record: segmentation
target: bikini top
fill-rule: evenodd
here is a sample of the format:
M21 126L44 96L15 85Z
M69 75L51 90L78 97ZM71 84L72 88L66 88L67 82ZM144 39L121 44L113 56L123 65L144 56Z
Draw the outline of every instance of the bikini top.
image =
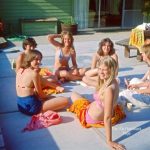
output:
M17 73L17 79L19 82L19 84L17 84L17 87L24 88L29 88L33 89L35 87L26 87L28 86L24 85L23 80L22 81L23 75L24 73L29 71L29 69L26 69L20 68Z
M99 99L98 93L94 93L93 96L94 100L95 100L97 105L100 109L104 109L104 102L103 104L102 100Z
M71 57L71 54L70 54L66 56L63 54L62 49L58 49L56 53L56 57L58 57L60 62L61 61L64 59L65 59L68 63Z

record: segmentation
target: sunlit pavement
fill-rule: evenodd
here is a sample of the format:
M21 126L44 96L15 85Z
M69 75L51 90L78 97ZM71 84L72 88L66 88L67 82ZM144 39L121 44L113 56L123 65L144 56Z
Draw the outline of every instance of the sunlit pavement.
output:
M0 53L0 69L1 67L0 76L0 94L1 98L0 105L0 125L1 129L0 136L0 149L15 150L84 150L105 150L109 149L105 141L105 133L104 128L92 128L86 129L81 126L78 120L74 114L65 111L59 112L63 120L61 124L38 130L29 132L21 132L22 130L29 121L30 117L24 115L19 112L18 111L16 103L15 80L15 72L11 68L11 62L20 54L15 50L22 50L22 42L12 42L11 46L1 52ZM125 145L128 150L149 150L150 146L149 140L150 138L150 114L150 108L142 108L134 107L130 112L126 110L127 117L118 124L113 127L113 140ZM122 39L128 38L130 34L130 30L125 32L92 32L80 33L74 36L74 45L76 50L78 66L81 67L89 67L91 63L92 56L97 49L100 40L107 37L111 38L114 43ZM121 81L120 86L122 90L123 86L123 78L125 77L130 78L134 76L138 76L141 77L145 73L148 68L144 62L139 62L136 58L136 50L131 51L131 58L124 58L124 47L115 45L116 52L119 58L119 77ZM42 66L53 67L55 50L53 46L49 44L47 40L47 36L41 36L37 37L34 37L38 44L37 49L41 51L44 57L43 56ZM90 99L92 99L92 95L91 95L94 91L94 89L89 87L85 87L74 82L64 84L66 92L62 94L57 94L70 97L71 92L74 91L78 92Z

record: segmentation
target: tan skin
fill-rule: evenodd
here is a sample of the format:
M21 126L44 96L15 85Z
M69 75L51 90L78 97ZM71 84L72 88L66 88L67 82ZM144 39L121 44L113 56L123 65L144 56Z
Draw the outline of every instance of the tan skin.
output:
M39 98L43 103L41 112L44 112L48 110L58 110L63 108L67 106L68 104L68 99L64 97L55 97L53 98L44 94L42 90L42 84L41 77L37 71L41 62L41 60L40 56L37 56L31 63L30 67L26 69L25 70L23 73L19 73L22 72L21 69L21 68L17 71L16 78L16 87L17 95L21 97L25 97L27 96L34 95L36 93ZM27 88L22 88L22 84L26 87ZM21 79L20 81L20 77L21 75Z
M113 115L113 111L115 106L116 105L119 92L119 88L118 83L116 80L117 79L113 79L110 85L105 89L104 94L99 100L100 100L104 103L104 107L103 111L102 109L100 110L97 106L96 101L94 101L89 105L88 110L90 116L93 120L98 121L104 121L105 127L106 137L106 141L108 145L109 145L111 149L118 150L125 150L125 147L122 145L113 141L112 140L112 128L111 119ZM110 71L107 66L105 66L104 64L100 66L98 73L99 77L106 82L110 75ZM73 92L71 96L72 101L74 101L80 98L82 98L82 96L77 93Z
M21 68L21 64L22 64L25 57L25 55L29 54L30 52L31 51L35 49L35 46L33 45L26 45L24 52L23 52L17 57L16 62L16 72ZM55 87L57 86L56 83L55 77L51 76L52 77L47 76L49 77L46 76L45 77L41 77L43 87L51 85L49 86L52 87L53 89L53 87L57 89L56 90L58 91L56 92L63 92L64 90L64 88L59 86L60 87L56 87L58 88ZM40 71L40 68L37 70Z
M103 49L104 56L101 56L97 53L95 53L92 60L91 69L86 72L85 75L82 80L83 80L83 83L84 81L87 85L96 87L98 79L98 73L97 62L105 56L108 56L109 55L110 47L109 43L107 42L106 41L105 45L102 46L102 51ZM111 57L115 59L118 64L118 56L115 54L111 55ZM118 68L117 71L116 76L118 73Z
M21 53L16 60L16 72L17 72L21 65L26 54L27 54L36 47L32 46L33 45L26 45L26 50L25 48L24 52Z
M56 54L59 49L63 50L62 51L64 56L68 56L71 55L71 59L73 67L72 66L71 70L67 71L68 70L64 69L69 67L68 61L65 60L67 59L62 59L62 61L60 61L58 57L55 57L55 61L54 66L56 71L56 75L57 75L59 79L62 78L64 78L66 80L70 80L72 81L77 80L81 80L86 70L85 69L81 69L77 68L76 55L75 49L72 46L73 40L70 36L66 34L66 36L64 33L63 37L62 36L61 34L55 34L53 35L49 35L48 38L49 42L56 47ZM63 40L63 43L59 42L55 40L56 38L63 38L62 40Z

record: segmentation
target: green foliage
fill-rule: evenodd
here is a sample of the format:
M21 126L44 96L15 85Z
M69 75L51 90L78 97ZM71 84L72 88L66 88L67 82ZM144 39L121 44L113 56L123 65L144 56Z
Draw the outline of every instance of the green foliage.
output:
M63 24L68 25L75 25L76 23L73 17L71 16L70 18L65 20L64 22L63 20Z
M142 11L144 16L149 16L150 14L150 1L148 0L144 0L144 5Z
M144 6L143 4L142 12L144 16L144 21L146 22L150 22L150 0L144 0L144 4L143 2Z

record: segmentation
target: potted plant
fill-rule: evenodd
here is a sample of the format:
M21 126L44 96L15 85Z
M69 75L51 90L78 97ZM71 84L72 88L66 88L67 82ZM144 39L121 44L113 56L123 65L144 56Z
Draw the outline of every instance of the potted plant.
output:
M144 3L142 11L144 16L144 22L148 22L146 23L150 22L150 1L148 0L144 0Z
M78 34L77 33L78 25L72 17L68 20L63 21L65 22L61 22L61 30L64 31L69 31L70 32L74 35Z

